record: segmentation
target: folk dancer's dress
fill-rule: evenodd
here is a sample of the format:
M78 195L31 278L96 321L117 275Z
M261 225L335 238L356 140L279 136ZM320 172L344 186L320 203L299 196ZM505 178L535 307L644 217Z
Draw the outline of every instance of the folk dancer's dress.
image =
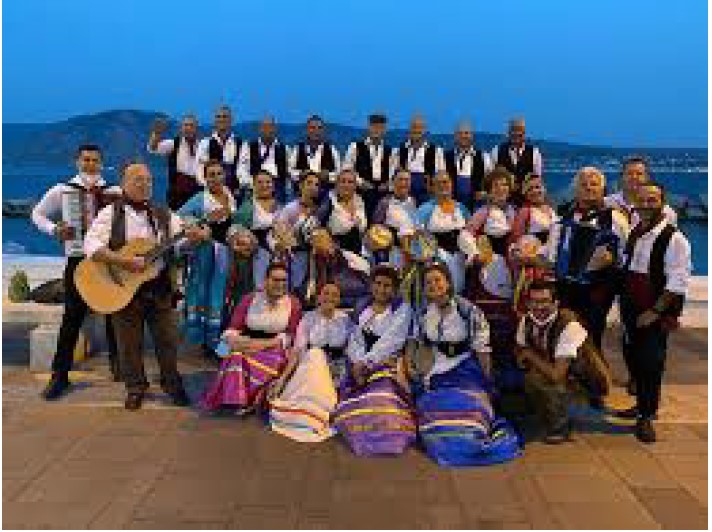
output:
M274 211L269 211L263 207L253 196L249 195L243 201L237 211L235 218L236 222L251 230L257 239L258 246L253 259L253 267L257 287L260 288L263 286L266 270L272 258L273 253L268 236L274 223L279 207L276 203Z
M420 225L437 240L438 246L436 258L446 264L453 281L453 287L456 293L461 294L465 284L465 256L461 251L458 244L459 233L465 228L469 213L465 206L454 200L445 201L430 200L419 207L417 213L418 221Z
M356 383L350 370L339 389L339 400L334 417L334 427L343 436L354 453L361 456L376 455L394 455L402 453L415 441L416 429L412 401L400 371L404 345L412 328L412 312L410 306L398 300L382 313L376 315L371 305L366 306L364 310L356 313L355 326L346 348L347 362L348 367L355 363L365 364L367 368L366 382L362 387Z
M286 349L291 345L301 316L301 306L297 299L289 295L282 296L274 306L270 306L264 293L260 291L246 296L235 310L230 325L223 335L236 331L245 336L262 339L279 339L282 346L249 355L235 351L228 354L222 361L218 373L209 386L201 401L203 408L207 410L214 410L224 406L248 407L255 406L260 391L283 371L286 363Z
M520 454L520 446L513 428L495 415L492 403L490 379L483 373L475 352L490 353L489 328L486 318L479 308L463 298L454 296L443 311L432 302L420 311L417 320L418 341L432 352L432 365L425 373L422 380L416 380L413 387L416 395L416 413L420 440L427 454L440 465L451 466L483 465L511 460Z
M228 189L224 187L227 206L206 189L195 195L178 210L177 214L185 221L199 220L204 221L210 213L220 209L225 209L227 213L223 219L207 223L211 230L211 239L201 242L196 245L184 245L180 251L187 256L185 275L184 325L186 338L189 343L205 346L214 349L218 343L224 321L224 305L226 297L226 288L233 266L233 253L225 243L226 233L236 209L234 198Z
M318 309L305 313L298 326L293 347L294 356L298 357L297 366L279 396L270 402L270 423L273 430L296 441L309 442L318 442L326 440L334 434L330 421L331 416L337 404L337 386L344 373L345 367L345 357L344 350L352 325L350 317L345 311L337 310L331 318L325 318Z

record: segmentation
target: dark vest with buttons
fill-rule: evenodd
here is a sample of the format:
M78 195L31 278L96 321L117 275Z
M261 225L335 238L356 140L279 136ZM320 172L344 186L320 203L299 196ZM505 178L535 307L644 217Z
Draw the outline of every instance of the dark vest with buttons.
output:
M271 145L270 150L274 150L274 156L277 169L277 177L281 179L286 179L288 175L287 166L287 161L286 148L281 142ZM261 169L264 161L260 155L260 148L259 141L256 140L249 143L250 155L250 175L255 176Z
M320 166L321 171L333 172L336 169L335 162L332 151L332 145L324 141L321 155ZM297 151L296 170L303 172L310 169L307 154L306 145L304 142L300 142L297 147Z
M239 161L242 144L242 140L237 137L233 137L233 141L236 146L235 156L232 162L228 163L225 163L223 157L223 147L218 140L211 136L209 140L208 154L210 159L220 161L226 169L225 185L232 191L236 191L239 187L236 176L237 166Z
M498 146L497 157L496 164L503 166L512 174L516 177L517 183L521 184L522 181L527 174L534 172L534 149L533 145L526 143L522 154L517 160L516 166L513 162L510 153L510 145L508 142Z
M425 149L424 164L424 169L426 174L432 176L435 174L435 168L436 146L432 144L428 144ZM399 159L400 167L408 170L409 166L408 154L409 150L405 143L402 143L399 148Z
M361 178L369 182L373 183L373 169L371 157L371 151L369 145L364 141L360 141L356 143L356 157L354 169ZM381 178L380 183L388 181L390 154L391 148L384 143L382 145L383 155L381 161Z
M485 164L483 155L481 150L475 149L471 167L471 176L473 184L473 190L478 191L483 191L483 182L485 174ZM444 155L446 170L453 180L457 178L457 173L456 154L454 149L446 151Z

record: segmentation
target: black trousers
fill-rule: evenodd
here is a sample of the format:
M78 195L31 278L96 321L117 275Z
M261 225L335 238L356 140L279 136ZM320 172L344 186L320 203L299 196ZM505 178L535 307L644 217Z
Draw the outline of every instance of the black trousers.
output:
M88 307L77 290L74 281L74 273L82 258L78 257L68 257L63 277L65 290L64 310L57 343L56 351L53 359L52 372L66 373L71 370L73 359L73 354L84 319L89 311ZM109 356L112 372L118 372L118 362L117 347L111 319L107 314L106 319L106 334L109 351Z
M579 284L566 281L560 281L557 286L561 306L575 312L581 320L582 324L587 331L596 347L602 352L602 339L606 324L607 317L612 307L615 296L615 287L611 279L611 286L606 286L606 283Z
M629 371L636 384L636 395L638 412L640 417L648 419L654 417L657 412L659 405L667 352L668 331L661 328L657 322L648 327L638 328L634 325L638 315L630 301L621 296L621 312L624 329L624 344L627 348L624 353Z

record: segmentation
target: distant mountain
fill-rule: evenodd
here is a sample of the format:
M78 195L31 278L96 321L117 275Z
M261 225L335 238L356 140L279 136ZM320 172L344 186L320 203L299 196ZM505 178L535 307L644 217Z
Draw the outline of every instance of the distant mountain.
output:
M87 142L97 143L104 149L106 164L114 165L128 157L144 154L150 128L156 117L168 119L172 131L176 132L177 122L163 113L135 110L113 110L95 114L78 116L58 122L45 124L3 124L3 163L15 165L35 164L50 165L67 165L73 158L73 152L79 144ZM563 160L576 164L599 158L617 158L631 152L646 154L654 158L696 158L706 167L707 155L706 149L627 149L596 146L576 145L564 142L534 139L549 162ZM327 124L328 138L343 150L350 141L364 137L365 129L338 124ZM294 143L304 137L304 124L278 124L280 138L287 143ZM502 135L485 132L476 132L477 146L488 149L503 139ZM254 121L236 124L234 129L237 135L243 138L254 138L257 133L257 125ZM390 130L387 136L388 144L395 145L406 137L406 130ZM445 146L452 145L452 133L430 135L432 141ZM207 128L201 132L207 134Z

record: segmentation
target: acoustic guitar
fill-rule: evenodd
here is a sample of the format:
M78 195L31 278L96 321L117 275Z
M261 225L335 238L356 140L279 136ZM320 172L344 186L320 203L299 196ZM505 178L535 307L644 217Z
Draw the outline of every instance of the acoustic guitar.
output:
M129 304L142 284L157 277L160 272L159 266L156 261L184 236L184 230L162 243L158 244L152 239L141 238L129 240L117 253L126 258L137 256L143 256L146 260L147 266L142 272L133 272L115 265L97 261L90 258L86 258L80 262L74 274L75 285L79 293L88 306L95 312L101 314L111 314L123 309Z

